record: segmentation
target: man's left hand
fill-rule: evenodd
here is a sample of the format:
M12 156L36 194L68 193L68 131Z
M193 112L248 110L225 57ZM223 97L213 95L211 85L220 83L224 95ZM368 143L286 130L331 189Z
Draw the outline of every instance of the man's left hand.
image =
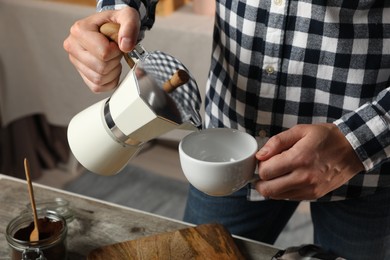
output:
M259 170L260 180L256 184L256 189L265 197L276 199L305 200L314 200L321 197L344 184L359 172L364 170L364 166L353 149L351 145L335 124L328 123L326 124L298 125L292 128L272 137L259 151L256 156L259 161Z

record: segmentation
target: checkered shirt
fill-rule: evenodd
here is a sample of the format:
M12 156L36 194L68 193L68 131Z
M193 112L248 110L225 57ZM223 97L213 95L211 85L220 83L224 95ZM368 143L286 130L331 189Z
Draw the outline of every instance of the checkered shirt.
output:
M365 171L358 174L343 186L322 197L319 201L337 200L365 196L390 187L390 88L390 1L366 0L362 1L322 0L217 0L217 4L210 71L205 100L206 112L205 127L226 127L239 129L263 139L281 132L297 124L310 124L324 122L335 123L345 135L364 165ZM249 199L260 199L257 192L249 189ZM101 6L114 2L118 5L119 1L100 0Z

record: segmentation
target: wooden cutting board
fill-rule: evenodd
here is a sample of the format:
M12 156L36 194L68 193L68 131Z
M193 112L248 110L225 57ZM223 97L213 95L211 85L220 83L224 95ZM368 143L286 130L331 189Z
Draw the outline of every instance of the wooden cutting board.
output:
M244 259L233 239L231 235L222 225L216 224L204 224L196 227L188 228L166 233L149 236L134 240L127 241L105 246L96 249L90 252L87 259L93 260L120 259L143 259L147 260L154 259L209 259Z

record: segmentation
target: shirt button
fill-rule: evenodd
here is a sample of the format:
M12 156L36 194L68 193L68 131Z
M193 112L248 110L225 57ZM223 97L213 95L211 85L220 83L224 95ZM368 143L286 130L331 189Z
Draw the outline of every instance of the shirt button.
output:
M279 6L283 4L283 0L274 0L274 3Z
M274 72L275 71L273 66L267 66L265 69L268 75L269 74L273 74Z
M259 136L259 137L263 138L267 136L267 132L264 130L260 130L258 134Z

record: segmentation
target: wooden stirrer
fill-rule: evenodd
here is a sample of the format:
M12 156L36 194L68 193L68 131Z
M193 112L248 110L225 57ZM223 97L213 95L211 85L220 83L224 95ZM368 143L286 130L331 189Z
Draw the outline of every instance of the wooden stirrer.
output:
M32 184L30 176L30 171L29 164L27 158L25 158L24 161L24 165L26 177L27 182L28 186L29 195L33 213L34 219L34 228L30 235L30 241L39 241L39 236L38 219L37 214L36 207L33 190Z

